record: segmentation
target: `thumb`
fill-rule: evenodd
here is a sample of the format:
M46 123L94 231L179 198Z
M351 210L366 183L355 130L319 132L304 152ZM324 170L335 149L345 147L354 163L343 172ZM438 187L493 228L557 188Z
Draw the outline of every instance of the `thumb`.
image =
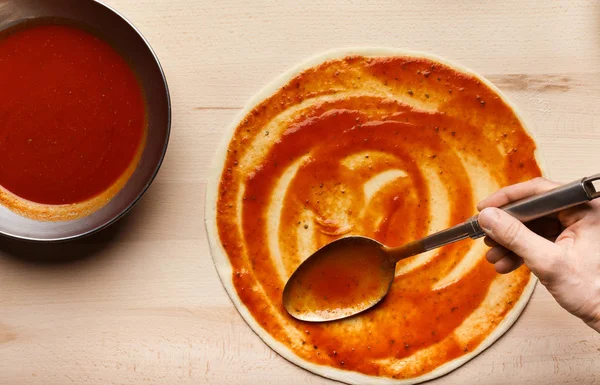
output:
M479 224L486 234L500 245L510 250L523 259L525 263L536 275L543 274L551 256L555 256L560 253L559 246L552 242L534 233L518 220L502 210L494 207L489 207L482 210L479 215L478 220Z

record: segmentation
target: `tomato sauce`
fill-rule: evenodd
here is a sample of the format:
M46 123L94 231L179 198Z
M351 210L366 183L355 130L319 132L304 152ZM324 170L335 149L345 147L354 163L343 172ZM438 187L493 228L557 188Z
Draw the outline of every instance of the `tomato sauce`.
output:
M134 160L143 142L146 126L144 95L135 74L126 61L106 42L88 32L75 27L57 24L27 25L0 34L0 186L24 199L43 204L58 205L82 202L99 195L117 181Z
M409 269L411 258L397 264L397 276L386 298L376 307L349 319L325 323L309 323L293 319L282 306L282 292L286 281L303 260L319 248L340 237L353 234L371 237L386 245L395 247L426 235L442 205L448 210L448 226L460 223L475 213L475 187L489 179L501 187L541 175L535 156L536 145L508 104L491 88L476 77L428 59L410 57L372 58L357 56L326 62L303 72L253 109L239 124L230 143L219 186L216 217L219 237L233 271L231 278L236 294L260 327L302 359L314 363L370 375L395 378L415 378L474 350L499 324L518 301L531 276L525 266L507 276L499 276L480 251L469 268L448 284L437 285L462 263L476 244L470 239L441 248L427 261ZM341 265L327 273L339 282L315 282L317 293L343 301L344 287L356 281ZM378 174L394 175L393 180L370 193L366 187ZM463 330L474 313L483 318L476 327ZM433 180L443 187L445 201L432 204L440 192ZM469 175L466 164L483 174ZM488 292L493 286L496 294L488 298Z

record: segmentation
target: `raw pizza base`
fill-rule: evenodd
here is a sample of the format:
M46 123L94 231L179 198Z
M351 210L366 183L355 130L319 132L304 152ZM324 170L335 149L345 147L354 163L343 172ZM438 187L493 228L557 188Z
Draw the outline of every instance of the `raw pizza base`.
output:
M240 121L257 105L275 93L301 72L327 61L356 55L368 57L405 56L429 59L448 66L456 70L476 77L503 99L506 104L510 107L530 136L535 140L535 136L529 131L517 109L491 82L467 68L440 57L426 53L396 49L370 47L333 50L315 56L299 64L281 75L255 95L227 129L223 139L218 148L209 174L205 200L205 222L210 248L214 263L222 283L236 308L249 326L266 344L287 360L311 372L330 379L351 384L414 384L434 379L451 372L476 356L495 342L514 324L524 309L532 294L538 279L532 275L516 304L490 334L472 351L442 365L424 375L407 379L397 379L372 376L308 362L295 354L287 347L264 330L241 301L232 282L232 266L220 241L216 222L217 210L218 190L229 144ZM545 169L543 160L536 149L535 158L543 173Z

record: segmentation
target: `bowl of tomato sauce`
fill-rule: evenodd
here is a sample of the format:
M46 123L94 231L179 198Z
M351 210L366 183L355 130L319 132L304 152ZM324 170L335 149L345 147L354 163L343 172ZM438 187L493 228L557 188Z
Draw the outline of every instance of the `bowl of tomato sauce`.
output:
M171 120L170 98L166 78L157 56L141 33L126 19L115 10L95 0L0 0L0 234L15 238L36 241L64 241L86 236L109 226L127 213L143 195L156 176L164 158L169 140Z

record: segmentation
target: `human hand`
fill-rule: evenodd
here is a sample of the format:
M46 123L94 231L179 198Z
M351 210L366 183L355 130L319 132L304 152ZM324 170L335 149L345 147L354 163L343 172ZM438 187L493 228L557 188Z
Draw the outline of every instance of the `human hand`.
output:
M487 235L484 242L491 247L486 256L487 260L495 265L496 271L503 274L511 272L525 263L563 308L583 320L588 325L600 333L600 200L593 201L560 212L553 217L531 222L526 226L505 212L496 208L511 202L548 191L561 185L543 178L538 178L503 188L477 204L480 225Z

